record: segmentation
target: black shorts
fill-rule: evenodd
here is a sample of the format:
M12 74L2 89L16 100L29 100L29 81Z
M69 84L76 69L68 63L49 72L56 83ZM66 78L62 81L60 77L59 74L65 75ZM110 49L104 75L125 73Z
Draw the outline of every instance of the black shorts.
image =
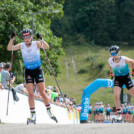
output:
M99 111L96 111L95 114L98 115L99 115Z
M104 111L100 111L98 112L102 114L103 112Z
M118 86L122 88L123 85L125 85L128 90L134 86L133 82L130 75L128 74L129 75L121 76L115 76L114 82L114 86Z
M28 69L25 69L25 79L26 83L34 83L36 80L36 83L44 82L44 76L43 71L41 67L39 67L37 68L32 70Z
M110 116L110 112L106 112L106 115L109 116Z
M126 112L123 112L123 115L126 115Z
M92 110L91 112L90 110L88 114L92 114Z

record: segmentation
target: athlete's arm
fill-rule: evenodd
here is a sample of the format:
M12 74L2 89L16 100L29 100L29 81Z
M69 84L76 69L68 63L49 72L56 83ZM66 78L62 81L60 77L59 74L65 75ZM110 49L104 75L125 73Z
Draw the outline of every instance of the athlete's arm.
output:
M48 44L46 42L41 40L42 41L36 41L37 43L38 48L47 49L49 49L50 48Z
M16 45L13 46L12 43L13 45L13 39L10 39L9 44L8 42L7 50L10 51L20 50L20 43Z
M113 71L111 66L110 65L109 63L108 66L109 64L110 73L112 73L112 71Z
M110 74L109 72L110 78L111 79L113 80L113 75L112 68L109 63Z
M134 60L127 57L125 57L125 62L128 63L132 64L132 68L134 69Z

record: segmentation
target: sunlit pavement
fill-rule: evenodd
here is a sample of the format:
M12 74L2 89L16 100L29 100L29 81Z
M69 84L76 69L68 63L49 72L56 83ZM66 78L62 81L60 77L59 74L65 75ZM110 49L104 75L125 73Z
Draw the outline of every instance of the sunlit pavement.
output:
M37 125L31 124L30 125L24 124L0 124L0 133L3 134L124 134L128 133L130 134L134 134L134 124L130 123L120 123L116 124L118 123L111 124L113 123L105 124L95 124L89 123L91 124L87 124L71 125L65 125L53 124L55 125L49 124L35 124Z

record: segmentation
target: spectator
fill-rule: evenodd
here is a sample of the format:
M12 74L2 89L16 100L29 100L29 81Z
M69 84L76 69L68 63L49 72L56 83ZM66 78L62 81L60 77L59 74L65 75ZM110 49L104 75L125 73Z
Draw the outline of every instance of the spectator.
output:
M66 95L68 94L64 94L64 97L65 103L68 107L70 103L71 102L68 96Z
M53 101L51 98L51 91L46 89L45 91L47 95L50 102L54 102Z
M3 68L3 64L1 62L0 65L0 89L4 89L4 88L1 83L1 72Z
M4 67L4 69L2 69L1 74L1 82L4 88L10 90L11 89L13 94L13 97L15 101L19 101L19 99L17 95L16 96L16 91L12 88L14 87L11 87L11 84L13 84L15 80L15 78L16 78L14 74L10 77L10 73L9 72L11 69L11 64L10 63L6 63ZM10 80L10 84L9 82Z
M56 98L57 96L60 102L60 92L58 88L54 87L52 92L50 89L51 95L51 99L54 101L52 102L56 102Z
M111 108L109 104L107 104L106 111L106 119L107 121L111 121L111 116L110 118L111 112L112 109L113 111L112 106Z
M53 91L54 90L54 86L48 86L47 89Z
M92 106L93 105L89 104L89 109L88 116L88 120L90 120L91 122L92 118Z
M34 96L35 98L43 100L39 92L39 90L36 84L34 86Z
M51 93L51 98L53 101L54 103L56 101L55 98L58 97L59 93L55 91L53 92L54 91L50 91Z
M28 94L28 90L26 89L26 85L27 84L23 83L18 85L14 88L16 92L17 91L20 91L26 94Z

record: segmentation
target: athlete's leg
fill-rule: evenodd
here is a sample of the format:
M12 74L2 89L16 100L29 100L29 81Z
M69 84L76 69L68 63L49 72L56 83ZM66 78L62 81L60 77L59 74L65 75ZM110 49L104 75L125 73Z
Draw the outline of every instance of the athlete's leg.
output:
M49 115L51 119L56 120L54 121L58 122L55 116L53 115L50 104L48 97L45 91L45 82L41 82L37 83L37 84L39 91L39 92L42 97L43 101L46 106L48 115Z
M111 117L109 113L109 121L111 121Z
M88 120L90 120L90 112L88 115Z
M45 82L41 82L37 84L39 91L39 92L42 97L43 101L45 104L45 105L49 105L50 103L47 95L45 91Z
M134 97L134 87L133 87L129 89L129 91Z
M34 84L32 83L28 83L27 82L26 87L28 91L29 100L28 98L29 102L29 104L31 115L30 119L36 121L35 107L34 96Z
M34 84L32 83L28 83L27 82L26 87L28 91L29 100L29 104L30 108L35 108L34 97L34 89L33 91L34 87Z
M117 86L115 86L114 89L114 98L116 109L120 109L120 98L121 88Z

